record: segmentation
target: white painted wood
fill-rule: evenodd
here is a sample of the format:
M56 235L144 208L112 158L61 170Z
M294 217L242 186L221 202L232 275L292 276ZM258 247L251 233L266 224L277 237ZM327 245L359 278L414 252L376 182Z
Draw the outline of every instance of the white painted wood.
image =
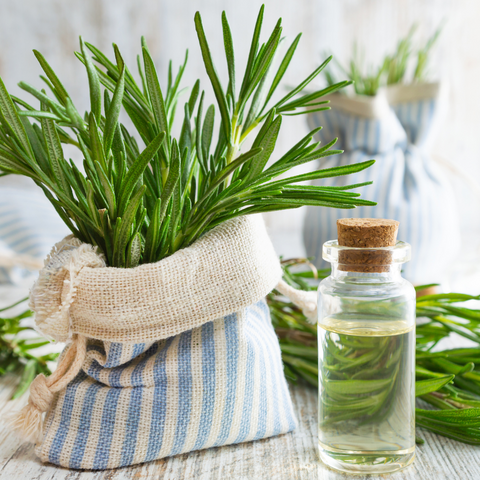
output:
M308 480L312 479L337 480L352 478L329 470L318 460L316 447L317 429L317 395L315 389L305 386L298 386L290 388L299 424L298 428L292 433L260 441L199 451L149 463L115 470L97 472L75 471L54 466L41 464L35 456L32 445L22 443L1 424L0 429L0 480L125 480L129 479L188 480L212 480L216 479L241 480ZM417 433L426 441L425 445L417 447L417 457L413 465L403 471L387 476L392 480L477 480L480 476L480 447L468 446L418 429ZM0 379L0 417L4 416L5 404L18 379L10 375ZM354 478L374 480L387 477L359 476Z
M88 105L86 75L71 53L78 48L78 35L106 50L113 40L118 43L129 65L134 65L141 35L145 35L164 80L169 57L178 65L187 46L191 49L187 74L189 79L200 78L204 88L211 92L201 61L193 24L193 13L201 10L215 59L222 59L220 12L225 8L232 26L239 66L244 64L249 46L239 41L251 35L256 13L262 1L221 2L217 0L134 0L84 0L80 3L61 0L0 0L0 75L13 93L20 94L16 84L21 79L40 87L40 70L31 52L33 48L40 50L55 68L81 110ZM266 0L266 30L271 29L277 17L283 16L287 41L291 41L297 32L304 32L293 67L286 79L287 84L306 76L321 60L323 51L332 51L344 62L349 58L354 38L366 48L366 62L377 62L416 21L420 23L421 36L426 39L444 17L447 23L435 56L437 76L450 84L450 112L444 123L435 150L438 155L469 171L471 178L480 178L480 144L477 137L480 124L480 90L477 85L480 72L479 40L480 4L477 0L313 0ZM291 388L299 423L298 429L291 434L252 443L206 450L133 467L103 472L78 472L39 463L31 446L20 442L0 424L0 479L38 480L161 479L172 480L249 479L319 479L368 478L344 476L327 469L318 461L316 449L317 422L316 415L317 392L305 386ZM468 446L419 430L426 444L417 448L417 457L413 465L404 471L387 477L393 480L473 480L480 479L480 447ZM285 237L279 253L288 254L293 242L300 251L299 230L302 219L301 211L271 213L267 219L272 233L287 232L295 237L292 241ZM456 184L460 200L469 204L461 209L465 227L475 231L479 230L478 202L458 178ZM306 125L297 119L286 119L277 151L284 151L306 132ZM0 380L0 419L4 416L6 403L18 379L8 375ZM7 303L21 297L24 292L17 289L5 290L0 290L0 303ZM219 72L225 76L226 70L217 60Z
M1 421L11 407L8 401L20 378L11 374L0 378L0 480L149 480L153 479L164 480L308 480L312 479L331 480L343 480L354 478L374 480L384 478L395 480L478 480L480 476L480 447L465 445L418 429L417 434L426 441L425 445L417 447L417 457L413 465L401 472L385 477L355 477L340 474L328 469L317 459L317 394L315 389L304 385L291 387L291 393L298 421L298 428L292 433L260 441L199 451L153 462L115 470L101 471L76 471L41 463L36 457L32 445L23 443L15 437ZM28 293L25 288L1 286L0 291L0 308L24 297ZM450 348L461 345L462 340L458 337L443 346ZM24 309L22 305L16 308L18 313ZM21 401L26 402L25 396Z
M312 479L337 480L352 478L375 480L386 477L353 477L328 470L317 458L317 393L315 389L305 385L291 387L291 393L298 421L298 428L292 433L260 441L199 451L149 463L120 469L96 472L76 471L41 463L36 457L32 445L23 443L15 437L1 421L12 406L7 403L20 379L10 374L0 378L0 480L140 480L144 479L173 480L308 480ZM388 476L391 480L480 480L480 447L465 445L418 429L417 434L426 441L425 445L417 447L417 457L413 465L401 472ZM1 286L0 291L0 308L24 297L28 293L25 288ZM459 336L443 345L446 349L465 344ZM23 310L24 305L16 307L18 313ZM26 396L20 400L26 403ZM49 348L59 348L53 345Z
M480 2L473 0L252 0L223 2L216 0L134 0L85 0L78 2L59 0L0 0L0 75L14 93L21 94L16 82L24 80L37 86L43 85L38 76L41 71L31 51L34 47L42 52L58 73L81 111L89 105L85 70L72 54L78 47L78 36L83 35L85 39L108 51L113 41L118 44L130 68L134 71L141 35L145 35L160 72L162 84L166 81L168 61L172 57L176 66L183 60L185 49L190 48L190 59L186 75L191 86L198 76L208 94L207 99L213 100L212 91L204 71L193 22L194 12L200 9L219 73L225 80L226 72L221 35L220 13L226 9L234 37L238 72L244 67L256 15L261 3L266 3L264 36L271 30L278 17L282 16L287 45L299 31L304 33L294 63L284 79L288 85L312 72L329 51L345 64L350 58L354 40L364 49L366 64L377 63L388 52L393 50L399 38L405 35L412 23L418 22L418 38L427 39L444 18L447 23L434 54L431 71L433 78L440 78L450 84L450 111L444 122L435 147L435 153L462 169L468 169L470 179L480 179L480 143L477 138L480 125L480 90L477 86L480 69L478 46L480 42ZM480 202L465 181L452 175L462 207L459 212L463 220L464 230L480 231L480 220L477 214ZM298 231L304 216L300 210L275 212L266 216L273 232ZM278 148L279 155L306 133L306 124L300 117L285 120Z

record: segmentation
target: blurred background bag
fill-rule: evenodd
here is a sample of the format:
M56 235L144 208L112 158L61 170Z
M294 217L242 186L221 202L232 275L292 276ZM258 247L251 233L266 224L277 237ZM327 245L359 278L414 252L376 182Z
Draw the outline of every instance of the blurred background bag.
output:
M336 93L329 97L332 110L312 113L307 117L310 127L324 126L318 134L318 139L325 143L335 136L339 138L336 148L343 149L346 153L322 161L322 168L339 166L374 158L377 163L372 167L355 175L317 181L316 184L341 186L354 183L374 181L372 185L362 188L362 196L379 204L374 207L362 207L351 210L322 209L309 207L305 218L303 234L307 256L315 258L316 267L327 268L326 263L322 261L322 244L328 240L337 238L336 223L337 218L359 217L388 218L400 221L401 227L398 237L412 245L412 261L404 266L404 277L417 284L440 282L458 250L460 240L458 216L451 187L441 167L429 156L429 147L435 136L435 126L440 115L443 95L439 83L423 83L407 85L397 85L381 89L376 96L348 96Z
M38 271L43 265L43 260L51 250L51 246L63 238L69 231L42 191L29 179L10 175L0 179L0 285L9 284L30 287L33 281L38 275Z

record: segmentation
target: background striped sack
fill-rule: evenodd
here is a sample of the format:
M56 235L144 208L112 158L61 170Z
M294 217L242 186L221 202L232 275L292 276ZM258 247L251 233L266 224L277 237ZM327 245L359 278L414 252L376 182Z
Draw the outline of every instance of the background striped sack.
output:
M43 443L37 446L37 454L43 461L78 469L107 469L149 461L194 450L255 440L291 431L297 425L283 372L280 351L265 300L235 313L158 342L129 344L88 340L87 358L80 373L57 398L47 417Z
M8 175L0 179L0 284L16 284L30 287L33 281L38 275L37 270L24 268L17 262L7 265L2 259L8 260L20 257L32 259L41 265L43 260L51 250L51 246L70 233L69 231L41 190L29 179L13 175Z
M447 180L439 165L432 160L428 152L442 108L441 90L438 84L397 85L381 91L374 97L349 97L339 94L330 96L332 110L310 114L307 119L311 127L324 126L317 138L325 143L339 137L336 147L346 152L322 161L322 169L368 160L372 158L377 161L372 167L362 172L343 177L318 181L317 184L341 186L369 181L373 181L372 185L357 190L364 198L377 202L377 206L343 210L308 207L304 225L304 241L308 257L315 257L315 263L320 268L328 268L328 264L322 260L322 246L324 242L337 238L336 220L340 218L363 217L394 219L400 221L399 239L412 244L412 260L404 266L404 277L417 284L439 282L459 247L459 229L453 193Z

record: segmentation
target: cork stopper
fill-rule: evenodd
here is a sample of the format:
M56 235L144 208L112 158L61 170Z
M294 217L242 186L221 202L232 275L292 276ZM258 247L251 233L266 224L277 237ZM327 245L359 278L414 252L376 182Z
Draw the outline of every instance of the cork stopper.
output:
M342 246L361 248L377 248L395 246L396 242L399 223L398 221L386 219L355 218L337 220L338 244Z
M339 269L343 271L380 273L389 271L392 260L392 252L383 250L375 250L376 248L393 247L396 243L399 222L394 220L385 219L357 218L337 220L338 244L342 246L356 248L365 248L370 250L344 250L339 253Z

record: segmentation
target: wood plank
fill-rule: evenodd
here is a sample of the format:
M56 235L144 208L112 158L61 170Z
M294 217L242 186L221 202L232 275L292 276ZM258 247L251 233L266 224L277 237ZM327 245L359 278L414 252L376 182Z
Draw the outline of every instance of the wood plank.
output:
M35 455L33 446L22 442L9 432L5 424L0 423L0 480L138 480L147 479L170 480L209 480L213 479L256 480L307 480L311 479L338 480L353 478L375 480L387 477L377 476L356 476L344 475L328 469L317 459L317 390L304 385L291 387L291 394L298 421L298 428L292 433L260 441L199 451L140 465L110 471L74 471L48 464L42 465ZM416 433L426 441L425 445L418 447L415 462L405 470L388 476L392 480L476 480L480 479L480 447L465 445L419 429ZM19 381L18 377L10 374L0 378L0 419L4 418L10 407L8 400ZM26 292L22 289L2 289L0 291L0 306L22 297ZM460 346L461 340L454 338L445 347Z
M264 480L307 480L311 479L336 480L353 478L327 469L318 459L316 447L317 429L317 395L315 390L305 385L290 388L299 424L297 429L292 433L260 441L199 451L145 464L114 470L96 472L75 471L47 464L43 466L36 457L32 445L22 443L2 425L0 429L0 478L8 480L137 480L148 479L171 480L208 480L213 479ZM480 478L480 447L467 446L419 429L420 436L426 440L426 444L417 448L417 457L413 465L401 472L387 476L392 480L430 480L453 479L472 480ZM0 415L4 416L6 401L17 381L12 375L0 379ZM357 476L358 479L380 480L383 476Z

